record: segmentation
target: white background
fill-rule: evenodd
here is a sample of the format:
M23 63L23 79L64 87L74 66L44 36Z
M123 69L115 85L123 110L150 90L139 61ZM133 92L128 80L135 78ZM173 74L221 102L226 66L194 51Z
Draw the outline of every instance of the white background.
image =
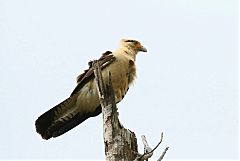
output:
M140 53L137 58L138 77L125 98L118 106L122 124L136 133L139 144L139 152L143 151L140 135L145 134L151 146L155 146L160 138L160 133L164 132L163 145L155 152L154 159L158 158L164 148L170 146L166 159L237 159L238 154L238 37L237 0L166 0L130 1L124 0L116 2L108 0L71 1L47 0L38 1L32 0L0 0L0 7L0 130L0 159L104 159L104 150L101 115L86 121L79 126L60 137L46 141L42 139L35 131L34 122L38 116L69 96L76 84L75 77L85 69L89 60L96 59L106 50L115 50L118 46L118 41L122 38L134 38L140 41L148 50L148 54Z

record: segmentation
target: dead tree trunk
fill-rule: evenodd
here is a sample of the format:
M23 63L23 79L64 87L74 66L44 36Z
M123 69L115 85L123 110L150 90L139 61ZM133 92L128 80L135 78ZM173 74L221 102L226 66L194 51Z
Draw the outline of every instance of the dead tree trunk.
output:
M111 82L111 77L109 72L109 80L107 83L103 82L102 76L101 74L101 70L99 67L98 63L95 63L94 65L95 71L94 69L95 78L99 94L100 102L102 107L103 119L104 138L105 148L105 152L106 160L109 161L129 161L134 160L137 156L138 153L137 148L137 141L136 137L134 133L124 128L123 128L118 119L118 114L116 105L115 101L115 97Z
M117 109L115 101L115 97L111 81L111 74L109 71L109 78L108 82L104 82L101 73L101 69L99 65L98 61L94 61L93 64L95 78L95 82L97 86L100 102L102 109L103 119L104 139L105 149L105 153L106 161L141 161L146 160L152 156L153 152L162 141L162 135L161 140L157 146L152 150L148 145L145 136L142 137L145 149L145 153L142 155L138 153L137 139L134 132L124 128L119 121ZM159 158L163 158L167 150L167 147L164 154Z

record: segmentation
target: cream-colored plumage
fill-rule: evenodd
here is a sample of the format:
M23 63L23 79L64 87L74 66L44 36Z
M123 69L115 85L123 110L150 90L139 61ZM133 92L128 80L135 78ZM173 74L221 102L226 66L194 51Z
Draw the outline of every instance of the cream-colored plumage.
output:
M126 92L128 88L131 83L128 79L129 75L134 79L136 75L135 66L136 65L129 65L129 60L124 52L120 51L116 52L113 52L113 55L117 58L115 59L117 60L107 67L102 71L103 80L107 82L108 75L108 71L112 72L111 73L113 89L114 89L115 97L116 102L120 102L123 96ZM92 80L86 84L79 93L76 106L80 108L77 110L89 111L93 112L99 104L100 104L96 87L94 80ZM130 73L128 72L131 71Z
M91 117L99 114L99 110L100 104L96 87L96 86L93 78L86 83L82 87L82 88L66 100L54 107L53 113L54 117L51 122L50 128L40 128L40 123L36 121L36 125L37 131L41 134L44 139L48 139L51 137L55 137L60 135L64 133L77 125L69 126L72 128L67 127L67 124L61 127L61 123L68 122L72 123L70 119L74 120L77 114L79 116L81 121L79 121L80 123L89 117ZM126 93L130 85L133 81L136 76L136 71L135 62L137 53L140 51L146 52L146 48L145 48L137 41L135 40L121 39L119 48L115 51L111 53L115 59L114 61L103 69L102 70L103 81L107 81L108 75L108 71L111 71L112 84L115 96L116 103L120 102ZM51 132L51 127L55 127L53 129ZM43 118L39 119L43 121ZM39 124L39 128L37 125Z
M112 81L113 90L114 88L115 98L116 102L120 102L124 96L128 89L130 85L136 76L136 68L134 63L136 58L136 56L140 47L140 49L145 51L140 43L137 44L139 48L135 48L126 43L126 39L122 39L120 43L120 48L116 50L116 51L112 53L116 59L112 64L105 68L102 72L103 80L107 82L108 75L108 71L112 72L111 73ZM90 111L94 111L96 107L100 104L96 87L94 80L91 80L90 82L85 85L79 93L80 93L77 100L77 107L81 107L77 110ZM82 101L83 99L84 97L84 101Z

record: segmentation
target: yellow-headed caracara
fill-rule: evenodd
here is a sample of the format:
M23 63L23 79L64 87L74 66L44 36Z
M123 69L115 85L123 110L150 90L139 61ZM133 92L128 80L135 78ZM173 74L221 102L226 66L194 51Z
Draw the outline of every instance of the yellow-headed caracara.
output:
M77 85L70 96L70 97L43 114L37 119L35 123L36 127L36 131L41 135L43 139L48 139L59 136L65 133L78 125L90 117L98 116L101 112L101 108L99 100L98 94L94 80L94 74L92 66L92 62L90 60L89 65L89 69L85 70L83 74L79 75L77 78ZM122 39L120 42L120 47L116 51L112 52L108 51L103 54L99 60L100 65L102 70L103 80L107 81L108 71L112 72L111 73L112 85L115 93L116 103L120 102L123 98L128 90L129 86L135 78L136 74L136 69L135 64L136 56L139 51L147 52L146 48L143 47L138 41L134 40L126 39Z

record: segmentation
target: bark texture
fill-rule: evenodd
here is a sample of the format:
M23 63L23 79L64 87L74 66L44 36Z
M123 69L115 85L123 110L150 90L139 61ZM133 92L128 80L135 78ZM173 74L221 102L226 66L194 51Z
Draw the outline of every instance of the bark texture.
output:
M124 128L119 121L118 116L117 108L116 106L114 93L111 82L111 74L109 71L109 81L107 82L103 82L102 76L101 74L101 70L97 61L94 61L93 65L94 69L95 79L97 85L99 96L100 102L102 107L103 121L104 136L105 152L106 161L132 161L138 156L137 140L135 135L134 132Z

